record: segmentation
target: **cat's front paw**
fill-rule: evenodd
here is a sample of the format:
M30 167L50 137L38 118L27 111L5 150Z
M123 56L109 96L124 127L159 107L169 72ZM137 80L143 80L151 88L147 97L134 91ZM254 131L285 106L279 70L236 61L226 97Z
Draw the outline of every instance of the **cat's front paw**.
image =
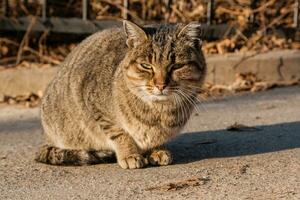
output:
M172 163L173 159L171 154L168 150L162 149L158 150L153 150L148 157L148 162L149 160L150 164L155 165L168 165Z
M126 158L121 158L118 160L118 164L124 169L133 169L142 168L148 164L147 158L146 160L142 155L138 154L131 154L131 155L124 157Z

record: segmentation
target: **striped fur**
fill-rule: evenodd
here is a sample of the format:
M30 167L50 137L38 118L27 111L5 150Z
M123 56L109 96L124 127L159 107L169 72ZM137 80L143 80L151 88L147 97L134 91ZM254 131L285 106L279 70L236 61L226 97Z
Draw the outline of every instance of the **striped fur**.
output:
M200 27L194 23L186 25L178 24L153 25L142 28L130 22L126 21L123 29L117 28L109 29L90 36L71 52L61 65L58 73L47 89L41 105L41 117L47 145L42 147L37 156L36 160L44 163L60 165L78 165L99 163L110 160L112 156L108 152L113 152L121 168L140 168L149 164L164 165L172 163L171 155L167 150L163 150L163 145L178 134L189 118L195 104L197 91L202 85L206 69L205 61L200 46Z
M108 163L115 162L115 157L113 152L109 151L98 151L100 152L94 151L76 150L62 149L47 145L43 145L40 149L36 156L35 160L44 163L54 165L87 165L103 163Z

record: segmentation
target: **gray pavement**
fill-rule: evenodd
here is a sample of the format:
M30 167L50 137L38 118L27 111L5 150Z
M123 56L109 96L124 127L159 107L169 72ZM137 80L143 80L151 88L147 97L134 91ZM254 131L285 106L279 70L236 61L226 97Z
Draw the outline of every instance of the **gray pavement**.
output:
M220 100L213 100L203 103L199 107L199 112L195 113L180 137L171 142L169 146L175 157L175 163L169 166L148 168L135 170L123 170L116 164L106 164L78 167L65 167L44 165L33 161L34 153L42 141L41 127L39 119L38 108L31 109L4 106L0 107L0 199L161 199L286 199L300 199L300 86L282 88L254 94L245 94ZM236 122L257 128L252 130L230 132L225 129Z

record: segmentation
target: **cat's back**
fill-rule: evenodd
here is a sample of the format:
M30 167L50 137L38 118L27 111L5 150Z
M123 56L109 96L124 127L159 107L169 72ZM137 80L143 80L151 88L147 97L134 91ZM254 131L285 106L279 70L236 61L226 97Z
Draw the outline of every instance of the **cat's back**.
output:
M125 35L121 28L110 28L112 29L107 29L96 33L90 36L84 40L68 55L60 67L65 68L80 68L83 70L91 68L91 67L105 69L105 67L111 68L114 64L118 64L123 58L126 52L126 48Z
M98 99L99 106L105 107L110 100L112 83L114 73L125 55L127 49L125 35L121 28L108 29L95 33L84 40L75 48L72 51L61 65L58 73L47 89L42 104L42 109L48 110L52 112L54 108L61 108L63 106L66 112L70 112L70 110L74 110L74 106L86 105L86 101L91 101ZM92 102L89 105L95 106Z

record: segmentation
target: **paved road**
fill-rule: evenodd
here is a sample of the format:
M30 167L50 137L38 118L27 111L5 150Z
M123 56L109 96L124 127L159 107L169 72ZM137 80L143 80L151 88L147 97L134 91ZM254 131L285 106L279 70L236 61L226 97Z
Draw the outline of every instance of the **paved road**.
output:
M79 167L60 167L41 164L33 161L34 153L42 141L41 128L38 115L38 109L30 109L7 107L0 107L0 199L174 199L295 199L300 199L300 86L284 88L254 94L247 94L220 100L203 103L198 114L196 112L185 129L184 134L168 145L175 154L175 165L163 167L157 167L135 170L123 170L116 164L107 164ZM245 125L257 127L255 129L232 132L225 129L236 122Z

